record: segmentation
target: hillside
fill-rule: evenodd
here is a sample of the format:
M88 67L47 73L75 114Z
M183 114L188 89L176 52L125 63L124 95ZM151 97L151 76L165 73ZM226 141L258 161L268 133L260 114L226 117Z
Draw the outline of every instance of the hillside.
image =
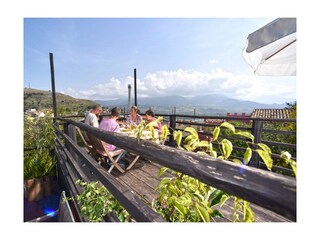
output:
M51 91L47 91L28 88L24 88L24 110L35 108L36 109L46 109L51 108L52 110L52 93ZM56 93L56 101L57 107L58 109L62 107L66 109L69 112L74 112L83 111L90 108L94 105L97 104L96 102L84 99L77 99L67 95L65 95L61 93Z

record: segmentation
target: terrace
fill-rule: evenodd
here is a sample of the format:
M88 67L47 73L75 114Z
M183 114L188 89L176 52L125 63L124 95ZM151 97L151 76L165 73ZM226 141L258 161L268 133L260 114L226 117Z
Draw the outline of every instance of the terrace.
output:
M253 154L248 166L239 165L228 161L222 161L214 158L176 149L172 134L164 146L143 140L139 142L133 138L112 133L107 133L82 123L81 116L70 116L68 117L57 117L54 124L56 140L55 153L58 160L58 178L59 184L68 197L76 197L84 190L75 182L79 179L89 182L98 181L107 188L122 206L126 209L136 222L158 222L167 221L154 211L151 206L152 201L156 199L158 195L154 190L161 180L158 174L160 168L164 166L197 179L204 183L251 202L251 206L255 215L255 222L279 222L296 221L296 180L293 176L292 168L274 165L272 171L266 170L266 165L260 158L258 154ZM140 155L141 158L132 169L122 174L116 170L109 174L103 165L99 165L96 160L86 152L74 129L75 125L83 131L94 135L98 138L116 145L130 152ZM289 149L296 152L296 144L267 141L263 139L263 134L268 133L287 136L296 134L292 131L285 131L263 128L271 122L281 124L295 123L295 119L273 119L251 118L248 126L236 128L249 131L255 136L255 142L261 142L273 147ZM191 116L184 115L165 115L164 117L169 124L171 133L176 130L189 126L202 129L198 132L205 138L212 136L211 130L219 124L206 124L204 118L217 119L230 122L242 120L248 121L247 116L243 119L239 118L210 116L193 116L200 121L187 121ZM224 215L219 218L211 218L211 222L227 222L232 221L233 209L232 203L229 199L224 206L215 208ZM74 219L78 221L88 221L80 215L81 206L75 201L69 201ZM244 152L245 148L234 146L235 150ZM281 157L278 153L271 156L276 159ZM113 217L104 221L119 221ZM244 140L241 136L238 140Z

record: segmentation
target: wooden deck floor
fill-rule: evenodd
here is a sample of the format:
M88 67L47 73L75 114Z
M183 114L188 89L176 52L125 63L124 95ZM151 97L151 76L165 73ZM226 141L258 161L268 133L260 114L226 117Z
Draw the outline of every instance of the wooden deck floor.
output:
M143 159L139 159L135 165L128 171L123 174L116 170L112 171L113 175L123 184L129 187L132 191L138 195L147 202L151 203L158 195L154 190L159 182L161 177L158 177L158 173L161 166L157 164L147 160ZM289 222L291 221L277 214L265 209L251 203L251 207L254 211L255 217L256 222ZM224 216L224 218L214 218L213 221L218 222L232 222L233 207L233 203L229 199L222 208L218 207L216 209L220 211Z

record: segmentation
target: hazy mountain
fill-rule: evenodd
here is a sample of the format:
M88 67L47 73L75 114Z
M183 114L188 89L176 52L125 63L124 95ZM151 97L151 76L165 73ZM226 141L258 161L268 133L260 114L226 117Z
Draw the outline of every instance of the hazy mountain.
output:
M263 109L270 108L268 109L282 108L286 107L286 103L280 104L264 104L256 102L239 100L216 94L210 95L204 95L193 97L172 96L160 97L137 98L139 109L152 107L150 108L157 109L163 113L170 111L174 107L180 109L180 114L182 109L184 109L183 112L189 111L193 111L197 108L197 112L204 112L213 114L216 113L223 114L228 112L247 113L251 113L254 109L265 108ZM112 106L127 107L128 103L126 99L119 99L117 100L108 101L100 100L94 100L104 106L114 107ZM134 101L131 102L134 104ZM162 111L167 110L164 112Z
M264 104L256 102L239 100L216 94L204 95L193 97L174 96L138 98L138 106L143 114L147 109L152 108L156 113L171 114L175 108L176 114L217 115L226 115L226 113L251 113L255 109L270 109L283 108L287 106L285 103L281 104ZM92 101L84 99L77 99L70 96L59 93L56 93L57 107L65 107L72 111L83 111L98 103L106 107L111 107L118 106L127 109L128 104L127 99L107 100L96 100ZM24 110L32 108L40 109L43 108L52 108L52 95L51 91L48 91L26 88L24 90Z

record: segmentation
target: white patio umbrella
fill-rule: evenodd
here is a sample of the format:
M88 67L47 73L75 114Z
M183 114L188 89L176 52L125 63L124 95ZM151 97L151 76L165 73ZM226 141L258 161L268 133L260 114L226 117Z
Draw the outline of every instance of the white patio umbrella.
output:
M253 69L256 75L267 76L296 76L296 18L279 18L248 35L246 44L243 53L243 57Z

